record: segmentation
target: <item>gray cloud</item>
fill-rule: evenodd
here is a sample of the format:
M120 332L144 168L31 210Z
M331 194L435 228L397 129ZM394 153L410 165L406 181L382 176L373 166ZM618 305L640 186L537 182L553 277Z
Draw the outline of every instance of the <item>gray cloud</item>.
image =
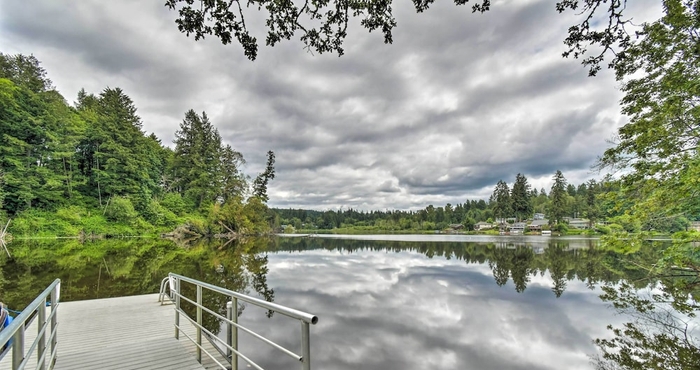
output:
M573 14L557 15L552 3L544 0L521 3L496 2L488 14L471 14L469 8L441 2L422 14L416 14L409 1L394 4L399 27L394 32L394 45L385 45L380 34L366 32L353 20L343 56L307 54L297 40L262 49L256 62L247 61L238 46L224 46L212 38L197 42L179 33L173 21L176 15L158 3L82 1L78 4L60 1L4 1L0 21L0 52L34 54L41 60L58 88L70 102L81 87L95 93L108 86L123 88L137 104L146 131L154 132L169 146L186 110L206 111L226 142L244 154L249 164L246 171L254 175L263 169L267 149L277 153L277 176L270 186L271 206L325 209L343 206L365 209L414 208L487 196L499 178L511 182L517 172L523 173L539 185L548 187L548 180L558 168L574 183L595 176L587 170L606 147L605 141L623 121L617 105L620 96L610 72L593 79L586 77L587 71L574 60L561 59L565 30L577 19ZM629 5L643 19L659 5L650 0ZM260 15L251 15L251 23L260 25Z

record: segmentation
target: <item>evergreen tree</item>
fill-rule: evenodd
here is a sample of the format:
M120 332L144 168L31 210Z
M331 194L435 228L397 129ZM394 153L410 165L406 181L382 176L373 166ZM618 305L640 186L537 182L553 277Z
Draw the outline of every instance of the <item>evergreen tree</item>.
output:
M557 223L561 222L566 214L567 202L567 191L566 193L567 182L560 170L557 170L553 177L554 183L551 188L550 195L551 202L550 209L550 222Z
M84 91L79 94L79 106L84 119L88 122L85 136L78 146L79 166L83 174L88 179L84 193L98 198L100 206L108 197L146 194L147 198L158 189L160 180L158 167L162 165L157 161L153 161L150 157L155 146L144 134L141 130L142 125L140 117L136 114L136 108L132 100L119 88L107 88L97 97L84 95Z
M525 176L519 173L517 175L511 191L511 202L513 211L518 219L521 220L528 217L532 214L533 208L530 197L530 187Z
M508 185L500 179L496 186L492 195L492 199L494 202L494 206L492 207L494 214L498 218L504 218L509 217L512 213L512 208L510 195L510 191Z
M0 53L0 78L5 78L10 80L17 85L25 88L34 93L41 93L47 91L53 90L53 86L51 81L47 76L45 69L40 65L40 61L32 55L28 56L19 54L17 55L8 55Z
M0 172L0 213L2 212L3 208L4 199L5 195L4 188L4 174L1 169Z
M586 216L589 220L589 227L592 229L596 221L600 215L599 207L596 201L596 197L598 189L597 184L595 180L591 179L588 183L586 193Z
M176 145L173 158L173 172L175 179L175 188L196 207L213 202L221 195L221 188L223 179L221 170L222 162L221 156L223 151L220 136L217 129L210 122L205 112L200 116L193 110L189 110L175 135L174 141Z
M65 202L67 185L66 178L56 172L67 152L69 156L73 153L62 141L66 137L60 135L65 128L68 132L74 128L74 115L58 92L50 90L51 84L45 76L45 72L34 57L16 56L7 56L0 53L0 133L0 171L5 172L5 196L3 208L11 214L32 207L55 207Z
M254 181L253 186L253 195L258 198L264 202L268 202L267 187L270 180L274 179L275 175L274 166L275 160L275 156L273 151L267 151L267 162L265 171L258 175Z
M240 167L245 164L245 160L240 152L235 151L230 145L226 145L222 150L221 157L222 187L222 195L224 202L233 197L241 197L245 191L247 184L245 176L240 171Z

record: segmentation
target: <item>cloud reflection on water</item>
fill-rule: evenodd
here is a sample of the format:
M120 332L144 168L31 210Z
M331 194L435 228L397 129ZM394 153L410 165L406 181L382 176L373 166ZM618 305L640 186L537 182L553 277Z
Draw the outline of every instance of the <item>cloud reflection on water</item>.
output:
M312 364L315 369L492 369L506 370L527 369L591 369L587 355L595 351L592 340L606 335L605 325L619 321L598 297L599 291L588 289L582 281L569 281L566 292L557 299L550 288L554 283L548 272L542 275L531 276L527 289L518 294L512 281L498 287L488 264L468 264L461 260L439 257L431 258L413 251L391 252L364 250L349 252L319 250L308 250L301 252L269 254L268 282L275 291L277 303L312 312L320 317L319 323L311 328ZM273 340L295 350L299 348L298 323L278 317L272 318L276 330L270 330L270 321L251 308L240 318L243 323L270 336ZM295 368L299 365L278 353L268 352L242 337L241 348L265 368L276 369Z

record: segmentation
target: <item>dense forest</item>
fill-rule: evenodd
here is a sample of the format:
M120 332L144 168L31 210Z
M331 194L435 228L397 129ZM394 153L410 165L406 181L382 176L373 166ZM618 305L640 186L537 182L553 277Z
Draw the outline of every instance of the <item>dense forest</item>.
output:
M274 215L267 209L267 184L274 176L274 153L268 152L267 169L252 181L240 171L245 162L242 154L223 142L217 130L204 112L187 111L176 133L174 149L167 147L153 134L146 133L134 103L124 91L118 88L106 88L97 95L80 90L74 103L70 105L54 88L36 57L21 55L5 55L0 53L0 222L12 218L9 231L16 235L43 235L74 236L82 234L113 235L129 235L155 233L172 230L179 225L184 225L183 232L204 235L223 233L263 233L269 231Z

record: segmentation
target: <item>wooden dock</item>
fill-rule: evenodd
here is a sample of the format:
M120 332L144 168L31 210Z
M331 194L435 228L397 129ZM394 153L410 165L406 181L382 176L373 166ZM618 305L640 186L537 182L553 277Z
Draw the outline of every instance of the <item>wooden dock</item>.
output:
M58 314L57 344L58 352L55 370L90 369L186 369L194 370L214 368L214 363L203 353L202 358L204 365L200 364L195 357L196 347L184 335L180 334L180 340L174 339L174 308L173 304L161 305L158 301L158 294L69 302L63 302L59 305ZM181 318L181 326L194 338L194 329L185 318ZM36 335L36 329L30 327L26 333L26 342L31 343ZM8 355L0 363L0 370L9 369L12 357Z

